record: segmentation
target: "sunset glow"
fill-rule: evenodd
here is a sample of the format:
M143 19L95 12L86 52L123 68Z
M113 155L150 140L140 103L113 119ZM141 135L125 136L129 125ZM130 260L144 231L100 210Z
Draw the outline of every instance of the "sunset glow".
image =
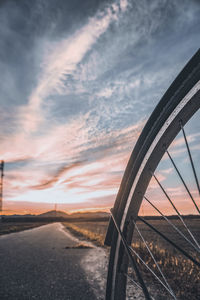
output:
M2 53L0 57L1 70L0 131L0 159L5 161L3 214L19 213L24 214L32 213L37 214L54 208L54 204L58 204L58 209L67 211L86 210L108 210L112 207L129 157L146 121L166 90L188 60L196 51L199 45L199 5L196 1L184 2L184 9L175 1L155 1L153 6L142 5L143 1L118 0L110 2L104 1L100 4L82 11L66 1L55 9L55 13L51 19L44 17L45 11L52 11L52 2L44 6L28 1L26 15L23 6L6 3L1 6L2 15L0 36ZM157 171L160 181L168 186L168 190L184 213L193 213L193 209L186 204L187 195L175 179L176 174L166 157ZM187 181L191 185L194 196L198 198L190 171L185 171L189 164L183 138L180 134L171 146L171 153L180 165L181 170L185 172ZM195 125L191 122L186 128L195 160L199 160L200 146L200 125ZM153 179L147 192L156 201L160 201L160 193ZM154 214L147 204L142 204L141 214ZM174 213L163 199L162 208L169 214ZM10 40L14 46L14 50L7 46ZM186 33L188 42L184 43ZM160 16L164 13L167 17Z

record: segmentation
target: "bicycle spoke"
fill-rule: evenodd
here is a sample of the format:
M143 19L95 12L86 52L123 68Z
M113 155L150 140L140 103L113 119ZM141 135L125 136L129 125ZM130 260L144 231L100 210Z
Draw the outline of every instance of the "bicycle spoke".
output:
M190 197L198 213L200 214L200 211L194 199L187 186L184 180L177 167L173 159L167 149L166 152L175 169L184 186Z
M159 213L168 223L170 225L186 240L196 251L200 253L200 249L195 246L184 234L183 232L179 230L177 226L172 223L158 208L145 196L144 195L144 199Z
M200 204L187 179L188 175L184 174L168 148L174 140L179 146L179 133L182 131L181 141L184 145L184 151L187 158L189 169L192 169L192 178L200 196L200 183L198 179L198 172L191 150L189 135L187 136L183 126L189 122L198 111L200 115L200 49L176 78L164 95L154 110L143 129L133 149L122 179L116 199L113 212L117 219L117 224L113 215L111 217L106 237L106 245L111 246L106 293L106 300L125 300L127 287L128 296L134 287L142 289L146 299L160 298L185 299L193 299L198 289L198 273L200 266L199 254L200 250L200 242L198 238L198 232L200 209ZM190 206L181 200L183 204L179 209L179 202L175 200L180 198L179 187L174 181L172 190L176 191L175 197L165 185L173 180L165 177L164 185L160 178L155 176L157 168L161 168L162 174L167 174L174 170L173 174L180 182ZM148 213L159 215L155 222L158 226L158 230L147 219L137 216L141 212L144 201L150 209ZM152 190L151 180L153 176L156 184L155 191L161 206L157 208L157 203L145 196L148 188ZM165 204L169 207L171 215L175 215L175 221L164 212ZM135 231L137 240L143 245L130 245ZM189 127L196 133L199 128L191 122ZM143 278L150 287L149 293L144 283ZM143 222L140 227L136 220ZM167 159L162 159L166 151ZM195 216L190 216L193 208ZM164 202L160 199L164 193ZM197 114L193 120L198 121ZM163 293L159 292L158 284ZM163 249L162 244L167 247ZM132 288L128 285L134 284ZM165 229L160 231L160 227ZM143 234L147 231L148 235ZM182 154L182 147L180 153Z
M129 275L127 273L123 273L124 277L125 276L134 284L140 289L142 290L141 286ZM152 295L151 298L152 300L156 300L155 299Z
M154 276L160 283L171 295L171 296L175 296L173 294L169 289L162 281L155 273L145 262L135 250L130 246L129 247L130 249L137 257L144 265Z
M174 293L166 279L166 278L158 264L152 252L144 238L136 223L136 222L133 221L135 220L132 220L139 235L146 247L156 266L160 273L162 277L165 282L166 285L171 292L172 295L173 293L173 298L176 300L177 300L177 299Z
M147 300L152 300L150 296L147 288L145 284L138 268L134 258L131 253L130 248L130 247L127 242L116 221L111 208L110 212L116 228L119 234L125 249L129 258L133 268L135 272L139 282L141 286L146 299Z
M142 218L143 217L138 216L138 219L142 221L144 223L150 228L164 239L174 247L178 250L185 256L189 259L196 265L199 267L200 267L200 262L199 262L195 259L189 254L187 252L177 245L166 236L158 230L152 225Z
M124 277L125 276L133 283L140 289L142 290L141 286L129 275L127 273L123 273Z
M197 188L199 192L199 196L200 194L200 188L199 183L196 172L193 161L191 153L187 139L184 128L181 121L180 122L181 129L184 137L184 140L186 145L189 158L193 172L193 173L197 187Z
M155 179L158 184L165 195L176 212L180 220L186 229L193 240L199 249L200 249L200 246L196 239L192 233L183 219L180 213L169 196L168 195L164 188L159 181L155 175L156 174L152 174L152 175Z

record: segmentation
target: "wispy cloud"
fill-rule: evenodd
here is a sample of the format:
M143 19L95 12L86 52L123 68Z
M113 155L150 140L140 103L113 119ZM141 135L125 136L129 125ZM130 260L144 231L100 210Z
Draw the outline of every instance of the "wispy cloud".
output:
M47 202L68 202L77 209L80 202L83 207L99 206L99 198L105 207L112 205L130 153L147 119L164 92L179 71L195 51L198 44L199 5L194 1L189 2L184 0L180 6L175 0L169 1L154 0L151 4L147 0L138 1L118 0L110 2L104 1L99 2L81 1L76 9L71 1L61 1L59 5L50 1L43 6L39 0L27 4L26 14L23 5L14 3L2 5L1 15L0 44L2 50L0 56L0 64L3 76L0 81L1 94L0 123L2 129L0 135L1 140L0 159L6 160L5 199L16 203ZM187 138L197 157L198 142L198 130L192 125ZM165 184L168 180L166 175L175 176L165 158L164 164L158 172L160 180ZM182 137L172 145L172 153L176 158L184 153ZM11 40L16 48L8 47ZM187 31L188 40L183 39Z
M94 16L90 18L87 24L78 30L69 37L55 42L51 41L47 41L45 45L46 49L41 67L41 74L39 75L38 84L31 93L27 106L23 107L20 112L23 124L27 131L35 131L42 120L40 108L42 101L51 94L61 94L66 93L66 86L65 84L69 76L75 71L77 66L82 60L86 54L97 41L102 34L107 30L111 23L118 20L119 10L113 10L111 6L101 11ZM126 11L128 5L127 1L122 0L117 7L120 7L122 12Z
M41 191L39 200L42 202L53 202L55 201L59 203L70 198L71 202L80 200L80 202L99 197L113 195L113 199L117 192L123 172L129 157L130 141L134 142L138 135L141 129L141 123L120 131L113 132L112 137L110 135L106 138L102 136L99 140L90 141L90 147L87 143L85 136L82 141L77 139L68 144L66 140L63 147L57 145L52 137L61 136L56 134L52 136L51 143L47 144L47 136L39 142L44 144L46 148L36 146L37 151L31 158L27 159L28 169L27 165L19 167L19 171L7 170L7 179L9 190L7 197L11 197L15 201L33 201L33 197L38 197L38 191ZM16 161L10 161L17 166L20 160ZM95 146L96 148L93 155L90 154ZM56 189L58 192L57 198L55 198ZM75 130L72 135L76 134L78 130ZM11 153L15 157L16 153ZM52 162L53 159L53 166L51 166ZM57 160L55 163L55 156Z

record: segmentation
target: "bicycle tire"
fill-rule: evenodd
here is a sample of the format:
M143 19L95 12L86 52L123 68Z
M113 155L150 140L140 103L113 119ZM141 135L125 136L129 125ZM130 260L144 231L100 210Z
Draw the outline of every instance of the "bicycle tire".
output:
M126 237L128 243L131 243L134 227L130 223L130 218L136 220L146 190L151 179L152 175L163 156L166 150L177 135L181 129L180 124L180 119L184 126L188 121L200 107L200 50L195 54L173 82L156 107L146 124L133 150L128 163L117 195L113 210L114 215L118 224ZM105 240L105 244L111 246L107 280L106 297L107 300L123 300L126 296L126 282L127 278L123 274L126 270L128 266L127 259L120 239L111 218Z

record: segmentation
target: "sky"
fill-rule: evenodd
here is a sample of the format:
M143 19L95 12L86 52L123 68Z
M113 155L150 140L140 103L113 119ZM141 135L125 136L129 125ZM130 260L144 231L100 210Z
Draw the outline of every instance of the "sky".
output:
M136 1L122 0L116 1L94 0L47 0L12 0L0 1L0 96L0 159L5 161L4 194L3 213L39 213L53 208L56 202L58 208L67 211L98 209L106 210L112 207L128 160L137 138L151 113L170 84L199 47L200 9L200 1L186 0L144 0ZM188 125L189 140L192 144L195 158L198 148L198 128L194 125ZM173 170L165 160L158 172L161 180L170 184L170 179L165 179L168 173L172 179ZM185 152L181 135L172 148L173 153L187 164L187 159L181 155ZM180 186L171 181L171 192L181 205Z

